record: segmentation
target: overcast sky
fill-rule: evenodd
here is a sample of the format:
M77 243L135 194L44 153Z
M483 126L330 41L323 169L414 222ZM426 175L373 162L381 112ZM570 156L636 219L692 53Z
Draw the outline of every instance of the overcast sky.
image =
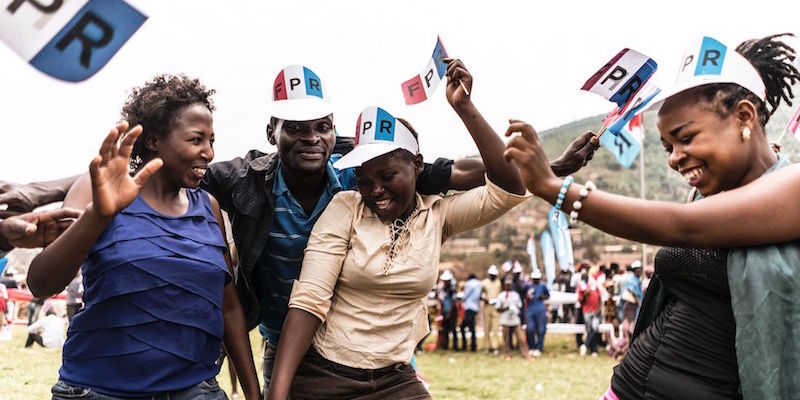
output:
M653 57L660 64L655 83L666 83L673 79L685 45L695 36L711 35L735 47L741 40L782 32L800 33L800 4L797 0L744 2L660 1L440 1L269 1L129 0L150 18L102 70L88 80L77 84L59 82L35 70L5 45L0 45L0 179L14 181L46 180L83 172L110 127L116 122L128 90L160 72L185 73L216 89L215 101L216 161L242 155L249 149L273 150L265 138L266 106L275 75L287 64L305 64L319 75L336 106L335 121L339 133L352 136L358 112L370 105L380 105L396 116L407 118L420 132L421 151L430 159L440 156L455 158L478 153L469 136L445 99L443 85L426 103L405 106L399 84L423 70L439 34L450 56L461 58L474 75L473 100L496 130L505 131L508 118L522 118L541 130L610 110L609 102L579 89L583 82L619 50L627 46Z

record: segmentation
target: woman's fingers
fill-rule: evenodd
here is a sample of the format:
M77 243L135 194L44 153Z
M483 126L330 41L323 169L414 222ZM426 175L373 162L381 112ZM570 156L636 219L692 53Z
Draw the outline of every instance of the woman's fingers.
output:
M89 169L92 185L95 186L97 181L99 177L99 170L102 163L104 159L102 155L96 155L92 160L89 165Z
M510 137L515 133L520 133L520 136L526 140L532 143L539 143L538 135L533 127L529 124L523 121L515 119L509 119L509 126L505 134L506 137Z
M140 188L147 182L154 173L160 169L163 164L163 160L159 158L154 158L147 163L137 172L133 178L136 185Z
M115 153L116 143L119 135L119 131L115 128L112 128L107 135L101 144L99 151L101 158L100 162L107 161L112 159Z
M141 125L137 125L130 130L126 132L120 144L119 155L124 157L127 160L130 156L135 142L142 132L142 128Z

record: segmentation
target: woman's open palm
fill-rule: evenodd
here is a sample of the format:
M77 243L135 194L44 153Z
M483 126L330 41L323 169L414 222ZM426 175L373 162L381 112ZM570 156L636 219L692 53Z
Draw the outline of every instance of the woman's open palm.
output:
M92 191L93 207L101 216L111 217L133 202L147 181L162 165L163 161L157 157L144 165L132 178L129 173L129 160L135 140L142 132L142 127L138 125L128 131L128 121L121 121L106 137L100 148L99 153L90 164L90 172L92 184ZM118 138L123 135L121 140Z

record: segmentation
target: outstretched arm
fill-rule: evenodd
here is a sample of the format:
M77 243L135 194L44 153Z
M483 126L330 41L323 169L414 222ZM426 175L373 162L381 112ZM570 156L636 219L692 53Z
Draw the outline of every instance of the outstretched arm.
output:
M313 337L321 322L317 317L307 311L295 308L291 308L288 312L282 330L284 332L279 343L267 399L276 400L283 400L288 398L289 393L294 375L303 357L310 347Z
M250 344L246 322L237 294L235 285L232 279L224 288L222 307L224 323L224 332L223 339L225 348L240 380L246 399L260 399L259 383L253 360L252 350ZM218 202L213 196L209 195L213 212L217 220L222 237L226 239L226 232L224 218ZM224 256L229 273L233 276L232 261L229 250Z
M590 193L582 202L583 207L578 211L580 220L613 235L636 241L660 245L699 248L719 247L752 246L785 242L800 239L800 213L796 200L800 194L800 165L791 165L756 180L742 187L714 195L697 202L686 204L641 200L607 193L597 190ZM517 163L525 185L531 192L553 204L563 183L551 171L537 134L530 125L518 121L509 127L507 134L521 133L508 143L506 158ZM570 212L574 201L578 199L581 185L573 184L568 191L562 207L563 212Z
M34 295L38 297L48 297L60 291L72 280L81 264L86 258L93 244L111 220L113 216L133 201L146 181L164 163L159 159L150 160L133 178L128 173L128 160L135 140L141 133L142 129L139 125L126 133L123 139L118 140L120 135L128 129L128 123L123 121L110 131L100 148L99 154L90 163L93 202L75 223L50 245L35 257L29 268L27 282Z
M474 105L469 94L465 91L464 86L468 89L472 87L472 76L467 70L461 61L456 59L446 60L448 65L446 73L448 80L446 91L448 101L462 120L475 141L483 160L488 178L506 191L518 194L523 194L525 190L516 167L510 160L505 160L503 156L505 145Z
M575 138L559 157L549 162L552 171L558 176L566 176L576 172L590 161L600 145L593 132L588 131ZM486 169L482 159L473 157L453 161L449 184L449 188L453 190L468 190L485 184Z
M51 181L39 182L33 182L26 185L3 181L0 181L0 204L5 204L9 207L5 210L0 211L0 218L7 218L19 214L30 212L37 207L54 202L62 201L68 191L79 175L69 177Z
M69 208L27 213L11 217L0 222L0 250L7 251L15 247L28 248L45 247L62 233L81 215L81 211Z

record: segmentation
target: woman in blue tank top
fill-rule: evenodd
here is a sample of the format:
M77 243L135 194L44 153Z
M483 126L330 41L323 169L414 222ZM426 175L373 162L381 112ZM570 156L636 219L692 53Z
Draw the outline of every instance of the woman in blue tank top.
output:
M161 75L133 91L122 110L123 120L108 135L90 166L90 176L82 176L67 195L63 206L86 210L68 230L32 261L28 277L29 287L38 297L60 293L82 265L85 308L74 316L64 347L59 380L52 390L54 399L115 399L122 398L227 399L216 380L223 341L239 374L247 399L259 398L259 389L244 318L232 281L220 207L213 197L197 187L214 155L213 106L210 97L215 91L205 88L198 80L180 76Z

